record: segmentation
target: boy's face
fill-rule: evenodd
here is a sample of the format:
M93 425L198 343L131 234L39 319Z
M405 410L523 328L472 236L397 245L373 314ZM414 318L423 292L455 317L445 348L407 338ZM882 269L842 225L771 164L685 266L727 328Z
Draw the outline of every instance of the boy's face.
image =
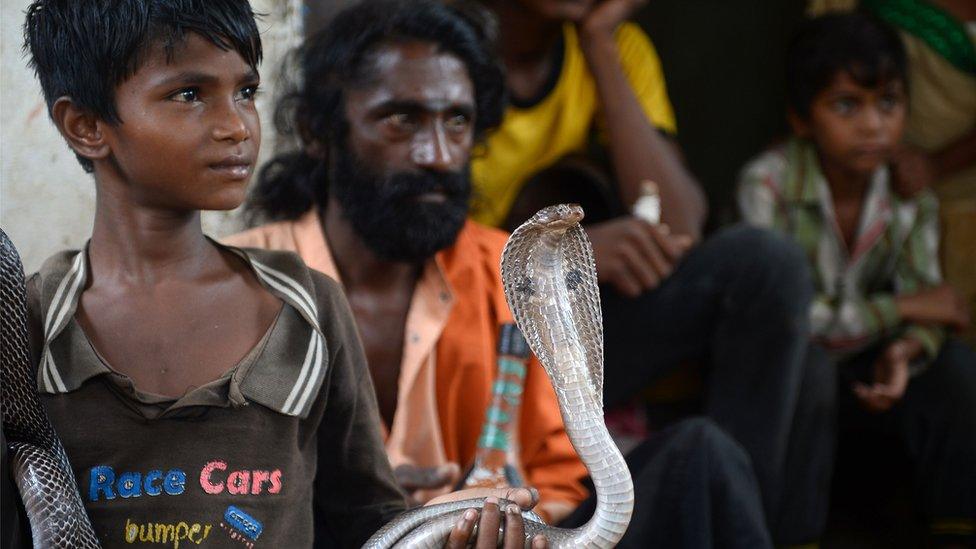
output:
M109 167L96 165L96 176L100 168L114 170L130 188L135 199L144 204L173 209L198 210L221 210L234 208L243 201L247 184L253 172L260 144L260 124L254 102L259 76L235 50L224 51L197 34L191 32L168 60L162 46L154 46L143 65L116 89L116 104L122 124L99 124L110 151Z
M891 153L902 137L906 113L906 95L903 82L899 80L888 81L875 88L867 88L857 83L845 70L837 74L832 82L813 98L808 119L804 120L795 115L791 115L791 124L798 135L812 139L820 152L822 161L831 163L847 172L863 176L870 174L881 165L889 160Z

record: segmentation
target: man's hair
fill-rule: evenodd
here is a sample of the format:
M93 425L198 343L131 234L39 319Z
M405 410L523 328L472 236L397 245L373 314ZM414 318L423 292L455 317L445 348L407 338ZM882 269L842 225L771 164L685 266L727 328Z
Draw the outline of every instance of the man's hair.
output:
M422 42L435 44L439 51L454 55L462 61L474 86L475 104L475 139L500 123L505 104L505 84L503 72L494 50L495 27L490 12L475 3L445 2L434 0L366 0L342 11L323 29L308 39L294 55L298 73L297 81L278 103L274 120L280 137L299 137L303 145L317 144L319 151L314 158L304 150L283 154L270 161L261 171L247 204L247 215L251 222L267 219L295 219L317 204L324 204L327 198L328 150L345 145L348 123L345 112L345 91L371 84L376 72L375 53L382 47L401 43Z
M860 85L871 88L893 81L901 81L907 85L906 56L900 39L896 32L881 21L864 12L825 15L804 22L791 42L787 55L787 99L789 108L801 117L808 118L814 97L831 83L838 73L845 72Z
M235 50L255 71L262 57L262 47L253 12L247 0L35 0L27 9L24 29L25 41L24 48L30 57L30 64L40 82L49 113L57 99L68 95L74 104L113 124L123 123L116 109L115 88L137 71L154 45L162 45L169 57L184 40L188 32L199 34L223 50ZM92 161L79 156L79 161L88 173L93 170Z

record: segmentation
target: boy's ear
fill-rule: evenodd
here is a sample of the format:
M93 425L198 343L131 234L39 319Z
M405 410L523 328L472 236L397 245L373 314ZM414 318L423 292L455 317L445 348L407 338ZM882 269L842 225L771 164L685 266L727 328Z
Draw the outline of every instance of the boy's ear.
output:
M102 127L103 121L86 109L81 108L66 95L57 99L52 107L52 118L58 129L69 145L78 155L91 160L105 159L110 153L110 149L104 138Z
M806 119L791 108L787 113L787 120L794 134L802 138L808 138L810 135L810 126Z

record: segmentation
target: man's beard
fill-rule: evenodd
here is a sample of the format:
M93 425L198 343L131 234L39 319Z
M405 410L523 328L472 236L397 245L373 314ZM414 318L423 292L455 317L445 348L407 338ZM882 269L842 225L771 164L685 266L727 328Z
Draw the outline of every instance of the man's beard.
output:
M439 251L453 244L466 219L471 191L468 166L458 172L441 172L423 171L418 173L398 172L385 177L372 170L344 145L337 148L337 156L329 186L329 194L341 207L344 216L356 233L373 252L386 260L415 263L425 261ZM445 200L441 202L420 201L417 197L430 192L443 193Z

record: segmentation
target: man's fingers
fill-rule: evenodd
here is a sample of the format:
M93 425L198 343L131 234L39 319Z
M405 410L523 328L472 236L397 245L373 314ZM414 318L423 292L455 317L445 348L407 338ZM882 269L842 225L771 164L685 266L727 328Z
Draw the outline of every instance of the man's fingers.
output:
M478 517L478 512L474 509L468 509L462 515L460 519L452 530L445 545L449 549L461 549L467 546Z
M653 226L643 222L638 222L640 229L636 232L631 234L631 240L639 252L643 261L653 269L659 279L663 279L670 275L672 271L672 264L666 257L657 239L657 229Z
M541 534L532 537L531 544L531 549L548 549L549 546L547 538Z
M508 504L505 510L505 526L504 547L507 549L522 549L525 543L524 538L524 525L519 507L513 504Z
M621 258L623 265L627 272L628 278L638 284L638 294L643 290L651 289L655 287L659 284L660 278L658 274L646 258L644 253L639 249L640 245L634 246L625 243L620 249Z
M498 503L498 498L491 496L486 499L481 513L481 517L479 522L476 549L493 549L497 547L499 528L501 524L501 515Z
M670 266L677 262L683 255L687 251L686 247L682 245L685 239L681 239L677 236L671 235L670 228L666 225L650 226L650 234L660 249L664 254Z

